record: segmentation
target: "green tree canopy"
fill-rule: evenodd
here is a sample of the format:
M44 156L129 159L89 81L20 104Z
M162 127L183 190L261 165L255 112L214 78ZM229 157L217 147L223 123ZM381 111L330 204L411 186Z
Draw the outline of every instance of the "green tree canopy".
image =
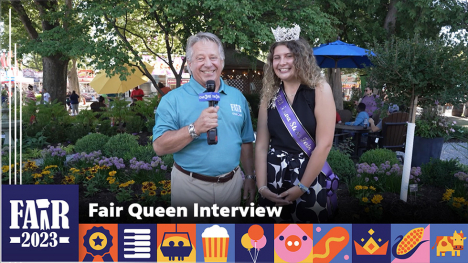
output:
M225 44L236 48L244 53L253 57L268 49L269 45L274 41L270 27L287 26L297 23L302 27L301 35L313 43L317 43L321 40L330 38L335 33L333 28L334 18L321 11L317 5L306 4L298 0L290 1L280 4L266 0L258 1L219 1L215 0L207 1L195 1L191 0L173 1L151 0L121 0L105 1L94 0L83 2L80 7L83 11L84 21L92 23L95 30L94 35L98 42L94 51L88 49L89 54L94 53L92 62L97 68L102 69L116 68L131 61L136 62L141 66L141 54L150 54L161 59L167 63L180 83L182 71L177 72L173 65L173 55L184 54L186 41L189 36L201 31L206 31L216 33ZM156 84L150 75L146 72L148 77Z
M393 38L382 44L376 43L373 49L376 55L370 58L374 66L370 70L371 85L376 88L384 87L388 98L388 102L408 106L412 108L411 122L414 122L416 106L427 107L434 106L438 103L449 103L456 104L467 101L468 87L468 48L461 42L448 45L441 40L425 40L416 35L410 39Z

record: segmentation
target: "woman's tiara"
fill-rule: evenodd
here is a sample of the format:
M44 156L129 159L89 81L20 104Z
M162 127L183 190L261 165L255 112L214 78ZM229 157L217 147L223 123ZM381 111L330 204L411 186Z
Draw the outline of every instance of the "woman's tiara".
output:
M272 31L275 38L276 42L289 41L298 40L299 38L300 32L301 30L299 25L295 24L293 28L287 28L279 27L279 26L275 29L271 28Z

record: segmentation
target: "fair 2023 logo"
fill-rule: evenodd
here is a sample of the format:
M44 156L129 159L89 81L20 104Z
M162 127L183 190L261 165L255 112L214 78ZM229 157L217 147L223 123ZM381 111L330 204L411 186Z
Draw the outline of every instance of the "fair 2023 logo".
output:
M2 261L78 261L78 187L74 185L4 185L2 188Z

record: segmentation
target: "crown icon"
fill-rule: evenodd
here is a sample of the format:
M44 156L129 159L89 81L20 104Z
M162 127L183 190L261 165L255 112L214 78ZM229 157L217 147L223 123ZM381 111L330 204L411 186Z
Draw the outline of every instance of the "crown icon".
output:
M292 28L277 27L276 29L271 28L272 31L275 38L276 42L287 41L298 40L299 38L300 32L301 30L299 25L295 24L294 23L294 27Z
M358 242L354 241L356 253L356 255L385 255L387 254L387 250L389 243L389 241L385 242L384 244L380 245L375 241L373 237L370 237L367 241L364 246L361 246ZM374 232L371 228L368 233L372 235ZM365 241L362 237L361 241L363 242ZM381 243L382 241L379 237L379 242Z

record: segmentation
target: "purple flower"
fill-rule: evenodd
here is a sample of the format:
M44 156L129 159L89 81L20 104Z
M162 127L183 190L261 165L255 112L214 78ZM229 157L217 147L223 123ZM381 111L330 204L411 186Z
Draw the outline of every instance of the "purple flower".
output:
M435 100L435 105L438 105L439 103L439 101L437 100Z
M361 176L361 174L357 174L356 177L360 178Z
M378 181L378 177L374 177L374 180L377 181Z
M367 176L365 179L365 182L368 182L369 180L369 178Z

